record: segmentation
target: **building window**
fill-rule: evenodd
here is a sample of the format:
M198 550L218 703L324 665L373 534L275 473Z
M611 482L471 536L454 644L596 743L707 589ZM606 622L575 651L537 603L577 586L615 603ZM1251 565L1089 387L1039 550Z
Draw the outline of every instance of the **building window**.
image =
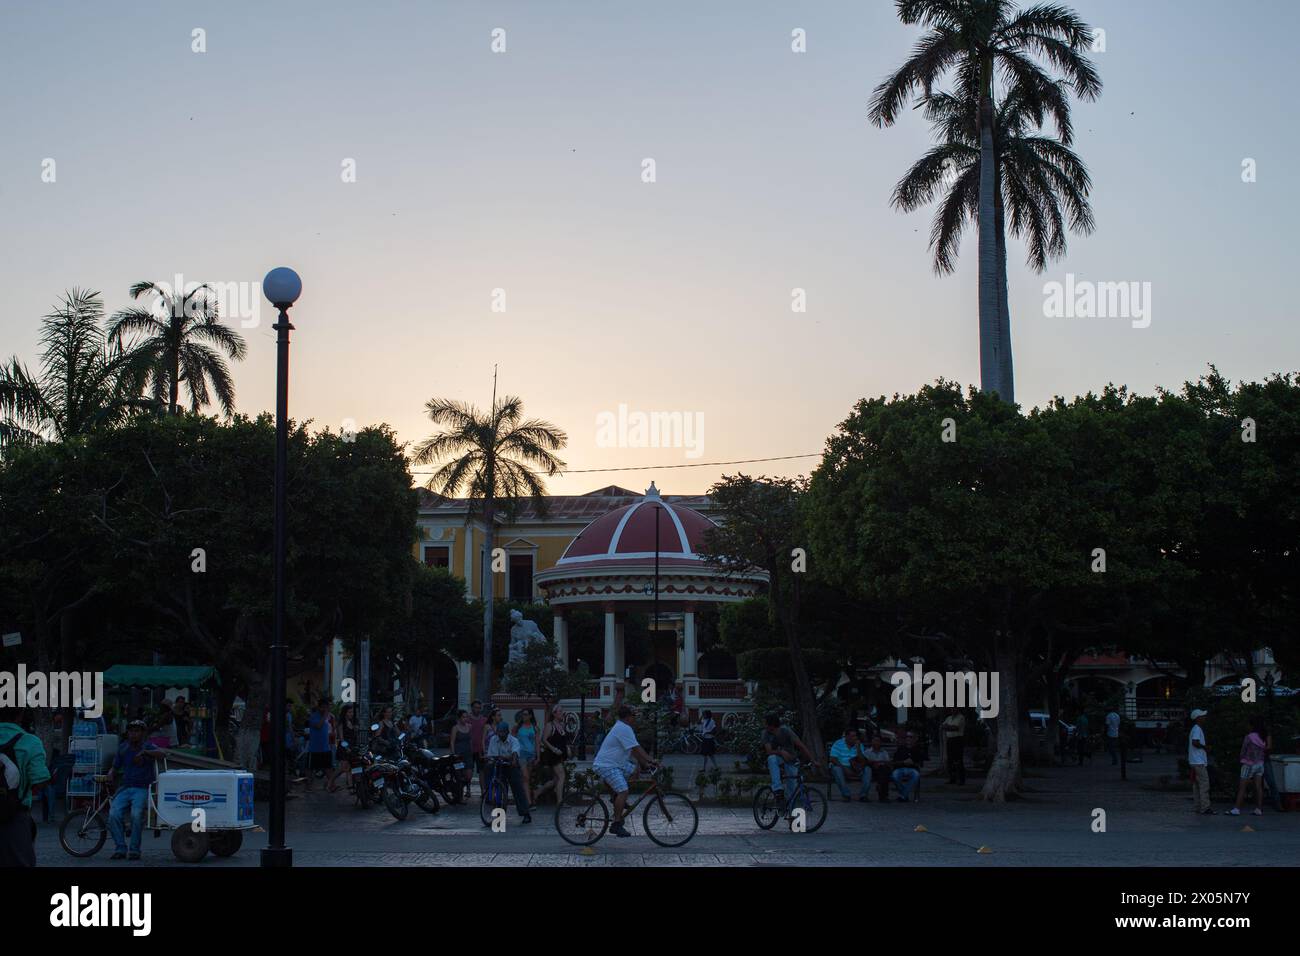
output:
M450 568L450 552L448 547L444 546L426 546L424 549L424 562L428 567Z
M528 602L533 599L533 554L511 554L509 558L509 570L508 587L510 600Z

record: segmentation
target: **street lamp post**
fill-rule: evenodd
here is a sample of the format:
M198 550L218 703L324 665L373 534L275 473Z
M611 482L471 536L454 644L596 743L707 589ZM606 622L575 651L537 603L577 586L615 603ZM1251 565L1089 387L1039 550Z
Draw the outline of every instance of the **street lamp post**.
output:
M292 867L292 850L285 845L286 759L285 748L286 668L285 621L285 566L287 522L286 503L289 332L293 328L288 319L288 310L298 299L302 286L300 277L291 269L280 267L270 271L263 280L263 293L278 311L278 320L273 327L277 333L276 445L274 485L274 531L273 554L274 576L273 637L271 660L271 734L272 742L271 797L268 844L261 852L262 867Z

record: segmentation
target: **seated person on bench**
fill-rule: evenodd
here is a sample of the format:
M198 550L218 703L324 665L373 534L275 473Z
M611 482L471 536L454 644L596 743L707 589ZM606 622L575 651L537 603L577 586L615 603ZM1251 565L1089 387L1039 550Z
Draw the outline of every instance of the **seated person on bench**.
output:
M920 778L919 767L923 759L914 732L908 731L905 737L904 743L897 748L894 755L895 768L892 773L892 779L899 791L898 802L908 802L911 798L912 792Z
M884 748L882 737L878 734L872 737L870 747L863 749L862 754L867 763L871 778L877 789L879 801L883 803L888 801L888 790L891 777L892 765L888 752ZM864 773L864 795L866 778ZM862 799L866 801L865 795Z
M847 781L860 778L863 782L858 800L866 801L871 775L866 770L867 765L857 731L849 727L843 736L832 745L830 753L830 768L833 779L845 801L850 801L852 797Z

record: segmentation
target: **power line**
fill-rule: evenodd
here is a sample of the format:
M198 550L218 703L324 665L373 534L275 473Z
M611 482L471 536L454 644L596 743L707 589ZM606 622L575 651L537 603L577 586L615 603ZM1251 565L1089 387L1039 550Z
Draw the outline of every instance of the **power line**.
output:
M658 465L635 467L622 467L579 469L568 469L560 472L559 475L611 472L635 472L647 470L654 470L707 467L780 461L812 457L820 457L821 453L814 453L739 460L666 465ZM433 474L435 469L414 469L411 474Z

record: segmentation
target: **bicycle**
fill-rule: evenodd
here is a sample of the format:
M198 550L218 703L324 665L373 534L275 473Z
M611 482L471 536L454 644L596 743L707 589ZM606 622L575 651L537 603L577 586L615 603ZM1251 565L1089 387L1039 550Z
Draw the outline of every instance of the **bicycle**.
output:
M698 755L704 738L698 731L691 729L683 729L670 738L662 749L662 753L670 753L681 752L688 755Z
M480 806L480 815L484 826L491 826L495 809L507 809L511 802L510 791L509 770L511 763L510 759L497 757L489 760L490 768Z
M628 820L642 803L646 803L642 817L643 828L652 841L665 848L680 847L690 840L698 829L698 812L692 801L683 794L662 788L662 768L656 767L652 773L650 787L629 805L623 820ZM590 846L602 838L610 825L610 809L600 795L600 788L592 788L587 794L575 790L566 792L556 809L555 824L557 831L566 842L579 846Z
M828 808L827 798L821 790L806 783L803 763L795 761L795 775L782 778L787 781L784 800L779 800L771 786L762 787L755 793L753 811L756 822L761 829L770 830L782 817L789 820L793 831L795 820L795 811L804 810L804 832L813 833L822 826L826 819Z
M110 781L108 775L98 774L94 778L102 791L102 795L97 801L91 800L84 811L69 812L60 825L59 832L60 843L67 853L78 858L87 858L95 855L104 846L109 834L107 823L114 792L103 786Z

